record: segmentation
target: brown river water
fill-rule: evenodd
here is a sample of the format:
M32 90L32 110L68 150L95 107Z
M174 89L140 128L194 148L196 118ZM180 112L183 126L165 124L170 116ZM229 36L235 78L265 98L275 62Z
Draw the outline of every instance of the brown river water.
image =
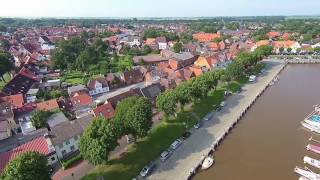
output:
M320 65L289 65L280 73L280 80L274 85L267 89L238 124L231 132L218 148L214 156L216 163L208 170L199 173L192 179L197 180L291 180L298 179L298 175L293 172L294 166L304 167L303 160L303 156L306 155L316 159L320 159L320 155L309 152L307 152L305 146L309 143L308 139L312 135L315 139L320 140L320 136L311 133L301 127L300 122L308 114L313 110L313 105L320 104ZM320 173L320 171L307 166L315 172Z

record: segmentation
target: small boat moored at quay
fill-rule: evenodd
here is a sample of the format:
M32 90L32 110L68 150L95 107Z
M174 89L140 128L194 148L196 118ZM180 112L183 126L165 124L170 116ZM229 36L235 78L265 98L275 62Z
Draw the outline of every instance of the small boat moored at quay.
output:
M306 120L308 119L304 120L304 122L313 126L319 129L320 129L320 122L315 121L311 120Z
M315 126L305 122L301 122L302 126L306 128L307 130L308 128L311 132L315 132L320 134L320 128L319 128Z
M306 147L307 150L310 151L314 152L315 153L320 154L320 147L315 145L308 144Z
M320 180L320 175L315 173L310 170L306 168L304 169L297 167L295 167L294 172L295 172L300 175L310 180Z
M301 176L300 176L298 180L310 180L308 178Z
M205 158L202 164L202 169L204 170L209 168L213 165L214 161L213 157L209 156Z
M320 169L320 161L309 157L308 156L304 156L303 161L305 161L303 162L312 166Z

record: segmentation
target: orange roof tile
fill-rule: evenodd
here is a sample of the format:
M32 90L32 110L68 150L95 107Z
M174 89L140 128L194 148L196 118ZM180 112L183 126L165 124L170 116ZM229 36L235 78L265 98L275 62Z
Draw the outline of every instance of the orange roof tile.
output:
M20 108L22 107L24 103L24 99L22 94L17 94L8 96L2 97L0 97L0 100L10 103L14 108Z
M60 108L59 107L58 103L57 103L56 99L51 99L53 100L50 100L42 102L36 104L37 106L37 110L46 111L50 111L56 109Z

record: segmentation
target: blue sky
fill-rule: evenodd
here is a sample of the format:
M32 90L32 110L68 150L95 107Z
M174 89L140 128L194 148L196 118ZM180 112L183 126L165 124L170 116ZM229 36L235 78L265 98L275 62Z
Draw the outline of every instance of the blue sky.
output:
M231 16L250 16L254 15L258 16L265 15L319 15L320 0L157 0L159 1L151 0L0 0L0 16L21 17L186 17Z

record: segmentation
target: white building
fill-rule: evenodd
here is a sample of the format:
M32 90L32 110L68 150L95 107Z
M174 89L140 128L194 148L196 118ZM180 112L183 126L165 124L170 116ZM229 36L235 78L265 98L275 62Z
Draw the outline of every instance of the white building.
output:
M95 78L97 79L93 79L89 81L88 86L89 91L89 95L92 96L99 94L105 93L109 91L109 86L107 82L104 78Z
M51 131L49 135L51 144L54 148L57 155L60 160L67 158L73 155L74 154L79 152L79 146L78 146L80 138L81 135L92 119L91 115L72 121L63 122L51 128Z
M167 48L167 43L165 42L159 42L158 45L160 50L168 49Z

